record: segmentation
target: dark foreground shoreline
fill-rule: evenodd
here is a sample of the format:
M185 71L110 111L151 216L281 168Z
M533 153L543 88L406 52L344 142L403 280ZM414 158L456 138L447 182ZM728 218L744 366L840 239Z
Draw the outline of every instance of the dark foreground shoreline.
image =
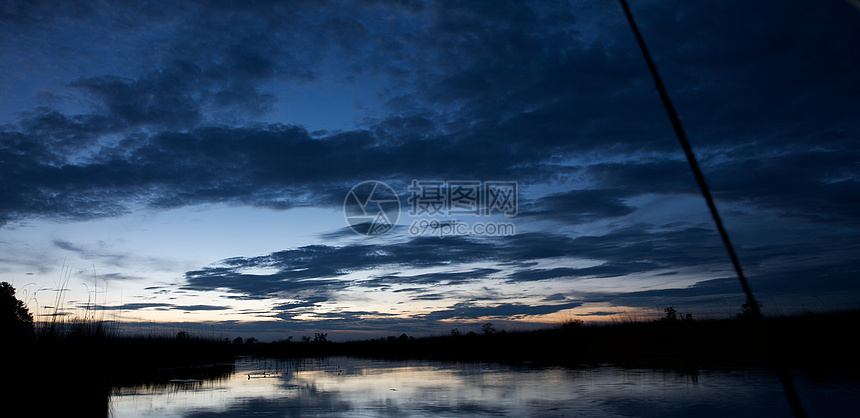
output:
M729 320L633 322L601 326L589 326L573 323L544 330L413 338L404 335L370 340L344 342L306 341L246 342L241 344L182 335L175 337L130 337L96 333L70 333L6 339L3 344L11 349L4 366L4 379L13 382L13 389L5 394L21 405L36 403L47 415L78 409L97 415L108 414L107 405L112 385L163 384L177 378L208 378L228 375L237 356L292 358L347 356L387 359L417 359L575 367L606 364L625 367L670 369L693 372L698 369L717 367L763 367L860 377L859 344L855 338L860 311L766 319L762 321L735 319Z

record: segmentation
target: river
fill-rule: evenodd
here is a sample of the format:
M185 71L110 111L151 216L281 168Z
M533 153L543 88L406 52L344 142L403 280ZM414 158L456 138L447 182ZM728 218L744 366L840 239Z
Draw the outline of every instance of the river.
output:
M116 417L283 416L369 417L485 416L548 417L591 416L610 417L765 417L792 416L775 373L761 369L712 369L689 372L604 366L577 369L554 367L511 366L495 364L377 360L346 357L330 357L321 359L285 360L245 358L237 360L231 371L207 378L179 378L157 384L113 387L109 402L110 415ZM792 377L804 407L810 416L853 417L860 408L860 379L794 372Z

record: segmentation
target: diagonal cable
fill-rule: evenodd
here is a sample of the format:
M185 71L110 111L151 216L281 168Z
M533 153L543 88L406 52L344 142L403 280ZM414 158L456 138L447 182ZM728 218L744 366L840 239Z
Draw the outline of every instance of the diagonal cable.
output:
M664 86L642 36L637 27L626 0L620 0L626 16L647 64L666 110L692 170L696 180L706 201L720 235L725 246L747 299L748 304L756 321L763 320L760 308L744 275L738 258L729 239L728 233L724 227L706 182L682 126L679 118ZM778 372L782 385L795 416L800 417L806 416L786 370L779 366Z

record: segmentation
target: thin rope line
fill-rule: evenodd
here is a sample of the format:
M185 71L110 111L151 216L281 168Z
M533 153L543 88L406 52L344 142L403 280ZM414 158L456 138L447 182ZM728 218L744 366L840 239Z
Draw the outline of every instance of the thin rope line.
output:
M758 322L763 319L758 303L754 297L747 280L743 273L739 260L734 250L703 175L682 126L679 118L664 86L642 36L635 22L626 0L620 0L626 16L647 64L666 110L692 170L696 180L706 201L720 235L725 246L747 299L748 304L754 317ZM778 373L787 397L795 416L800 417L807 417L786 370L782 367L778 367Z

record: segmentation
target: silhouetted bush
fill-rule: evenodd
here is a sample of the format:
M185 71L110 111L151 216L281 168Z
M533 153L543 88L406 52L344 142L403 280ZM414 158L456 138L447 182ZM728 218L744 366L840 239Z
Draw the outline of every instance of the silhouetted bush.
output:
M565 320L562 324L562 329L570 330L575 329L581 328L584 324L584 321L580 319L572 319L568 320Z

